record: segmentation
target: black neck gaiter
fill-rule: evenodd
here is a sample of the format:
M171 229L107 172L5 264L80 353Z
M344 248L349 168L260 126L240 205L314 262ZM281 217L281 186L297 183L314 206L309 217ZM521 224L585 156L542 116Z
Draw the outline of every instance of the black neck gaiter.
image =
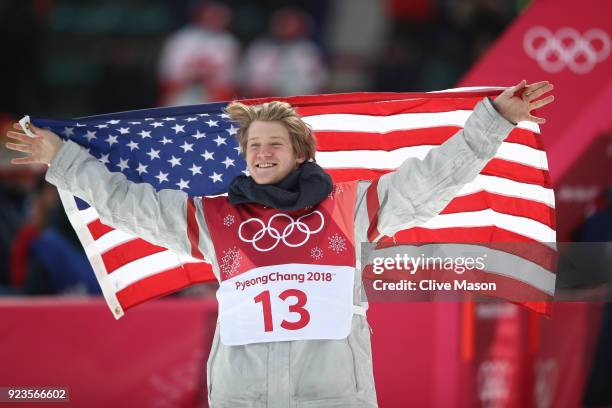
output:
M286 211L290 211L316 205L325 199L332 192L332 183L331 178L316 162L305 162L277 184L257 184L252 178L243 175L235 178L230 184L228 194L230 203L234 205L248 203L256 203Z

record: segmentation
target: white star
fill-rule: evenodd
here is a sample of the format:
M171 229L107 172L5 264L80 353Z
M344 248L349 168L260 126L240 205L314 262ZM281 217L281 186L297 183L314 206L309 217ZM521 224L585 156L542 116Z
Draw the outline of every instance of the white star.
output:
M158 142L165 144L163 145L166 145L168 143L173 143L173 141L169 139L168 139L164 136L162 140Z
M189 188L189 181L186 181L181 178L179 182L175 184L179 187L180 190L186 189L184 188Z
M198 119L194 117L187 117L189 118L184 119L188 122L196 121Z
M169 181L167 177L168 175L168 173L163 173L161 170L159 173L155 178L157 178L159 183L161 183L164 181L168 182Z
M166 160L170 163L171 163L172 167L175 167L177 165L181 165L181 158L176 158L173 154L172 157L170 160Z
M173 121L176 119L172 117L166 117L161 120L168 121Z
M151 131L146 131L142 130L142 131L138 133L143 139L146 138L151 138Z
M217 146L220 146L222 144L226 144L225 139L226 141L226 139L219 136L217 136L217 138L213 141L217 143Z
M74 127L65 127L63 131L61 133L67 137L67 138L74 135Z
M109 164L109 155L108 153L106 154L102 154L100 158L98 158L98 161L104 164Z
M206 123L211 127L217 127L218 125L218 121L213 121L212 119L206 122L204 123Z
M224 113L220 115L219 114L220 118L224 118L228 119L231 117L226 113Z
M145 154L149 155L151 160L155 159L156 158L160 159L159 152L160 154L160 150L154 150L152 147L149 152Z
M129 128L119 128L118 131L122 134L128 134L129 132Z
M88 141L89 142L91 142L92 139L96 139L96 131L90 131L88 130L84 136Z
M234 147L234 151L235 149L239 155L240 154L242 153L242 149L239 144L238 146Z
M226 129L230 136L236 135L239 129L240 128L235 128L232 123L231 128Z
M110 120L105 123L107 123L113 125L120 123L120 121L118 120Z
M146 121L150 121L155 119L150 117L148 118L143 119Z
M180 146L184 151L185 154L188 151L193 151L193 144L190 144L185 141L183 145Z
M133 151L135 149L139 149L139 144L135 142L133 140L125 146L130 147L130 151Z
M202 168L201 166L197 166L196 167L195 162L189 170L192 172L193 177L196 174L202 174L201 170Z
M212 176L208 176L213 180L213 183L216 183L217 181L222 182L222 174L218 174L215 172L214 171Z
M137 169L136 170L140 176L141 175L144 173L148 173L146 169L147 169L148 165L144 165L141 163L139 163L139 165Z
M195 134L194 134L191 136L197 139L205 138L206 137L206 133L201 133L198 129Z
M248 177L250 175L248 169L247 171L246 169L242 171L243 174Z
M154 122L149 125L153 126L155 128L165 125L161 122Z
M135 121L131 122L127 122L132 125L136 125L141 124L141 122Z
M202 154L200 155L206 160L214 160L213 154L214 156L214 152L208 152L206 149L205 152Z
M111 146L116 143L118 143L117 138L117 136L115 136L109 135L107 139L105 141L110 144L108 145Z
M108 128L108 125L106 124L101 124L94 126L97 127L99 129Z
M227 170L230 166L235 166L234 163L235 160L228 158L230 157L225 157L227 158L223 161L221 163L225 164Z
M81 124L77 122L76 125L76 127L82 127L87 126L85 124Z
M207 113L203 113L201 114L197 114L198 116L203 117L205 116L209 116L209 114Z
M185 133L184 129L184 125L179 125L177 124L171 128L174 130L175 130L175 134L177 134L181 132Z
M120 160L119 164L115 165L118 167L123 171L127 168L129 168L129 165L127 164L129 160L130 159L125 159L125 160L120 158Z

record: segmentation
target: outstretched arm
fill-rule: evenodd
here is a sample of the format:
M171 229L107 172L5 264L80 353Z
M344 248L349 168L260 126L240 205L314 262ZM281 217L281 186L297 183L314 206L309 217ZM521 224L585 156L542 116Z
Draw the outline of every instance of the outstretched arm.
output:
M175 250L180 253L195 256L209 252L210 237L202 215L200 199L189 199L184 192L176 190L162 190L158 192L148 183L135 183L130 181L121 173L113 173L76 143L69 141L65 143L53 132L32 126L31 129L36 137L32 138L21 132L11 131L6 134L20 143L6 143L7 148L29 154L25 157L12 159L13 164L43 163L49 165L46 178L50 183L82 199L95 208L104 222L118 229L138 236L154 244ZM199 242L199 248L193 248L195 242ZM15 124L14 129L20 129L20 124ZM198 239L193 239L195 233Z

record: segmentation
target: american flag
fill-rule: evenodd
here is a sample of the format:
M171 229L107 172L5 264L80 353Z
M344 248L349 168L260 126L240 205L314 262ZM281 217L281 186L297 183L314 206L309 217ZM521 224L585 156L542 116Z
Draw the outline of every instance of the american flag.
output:
M130 111L69 120L31 119L36 126L49 128L62 137L82 145L111 171L123 173L130 181L150 183L157 190L170 188L183 190L190 196L225 194L232 179L247 170L235 137L238 127L223 111L226 102L202 105ZM462 128L475 105L484 97L498 95L500 88L482 88L475 90L454 90L431 93L357 93L243 100L245 104L257 104L272 100L283 100L291 103L315 132L318 144L316 161L330 173L335 182L359 179L372 180L396 168L408 157L423 158L429 150L442 143ZM399 232L393 239L406 242L532 242L549 248L556 241L554 197L538 126L522 121L511 133L494 157L472 183L467 184L440 214L422 226ZM92 207L66 192L60 191L62 203L85 249L107 302L118 319L129 308L148 300L171 293L197 283L216 280L209 264L181 255L105 225ZM554 291L554 273L544 286L538 282L522 281L549 297Z

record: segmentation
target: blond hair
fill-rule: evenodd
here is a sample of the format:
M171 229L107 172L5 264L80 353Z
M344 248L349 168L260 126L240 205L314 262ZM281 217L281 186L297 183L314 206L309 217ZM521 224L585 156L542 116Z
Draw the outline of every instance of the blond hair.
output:
M248 137L248 131L250 124L254 121L277 121L282 123L288 131L293 148L297 157L304 157L306 161L311 159L314 160L316 148L316 140L311 129L301 118L289 103L277 101L273 101L257 105L248 105L238 102L233 102L228 105L225 110L232 120L238 122L240 126L236 136L243 153L246 152Z

